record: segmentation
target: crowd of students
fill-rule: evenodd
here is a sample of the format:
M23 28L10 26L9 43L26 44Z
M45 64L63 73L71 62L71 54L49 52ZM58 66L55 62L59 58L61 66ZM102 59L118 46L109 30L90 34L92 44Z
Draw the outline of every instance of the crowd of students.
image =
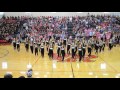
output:
M19 19L16 17L17 18L13 17L8 17L4 18L4 17L0 19L0 40L7 40L12 39L12 36L13 38L15 34L16 34L20 27L20 19Z

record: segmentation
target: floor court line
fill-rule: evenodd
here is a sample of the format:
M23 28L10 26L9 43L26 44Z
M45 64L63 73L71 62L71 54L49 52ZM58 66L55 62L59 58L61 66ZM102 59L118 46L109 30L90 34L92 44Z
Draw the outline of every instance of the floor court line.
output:
M105 62L107 64L116 72L118 72L115 68L102 58L100 56L98 57L102 59L101 60Z

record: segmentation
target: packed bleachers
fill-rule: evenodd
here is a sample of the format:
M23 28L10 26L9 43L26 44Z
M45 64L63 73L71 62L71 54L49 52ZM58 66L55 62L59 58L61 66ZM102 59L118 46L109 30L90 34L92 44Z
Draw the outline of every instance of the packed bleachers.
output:
M116 35L119 35L120 29L120 17L116 16L104 16L100 15L96 16L90 15L89 16L85 16L81 17L81 16L72 17L72 19L69 18L71 17L56 17L50 16L30 17L23 17L25 16L17 17L4 17L1 19L0 20L0 40L2 40L1 42L9 41L10 43L13 38L14 37L18 37L23 39L28 36L36 37L37 38L41 37L45 37L53 35L57 37L60 37L62 33L62 32L66 32L65 33L67 37L67 24L71 19L71 21L73 25L73 33L78 36L91 36L96 35L97 37L104 36L107 32L116 33Z

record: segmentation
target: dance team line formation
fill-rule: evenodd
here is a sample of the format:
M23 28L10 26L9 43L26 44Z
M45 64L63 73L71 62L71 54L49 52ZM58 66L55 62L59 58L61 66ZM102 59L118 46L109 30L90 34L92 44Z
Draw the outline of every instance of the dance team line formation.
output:
M88 56L89 58L94 50L97 57L99 52L104 52L104 47L108 46L110 50L120 44L120 17L118 16L112 16L106 15L108 16L99 15L95 16L93 15L89 15L87 16L83 16L65 17L43 16L37 17L27 17L23 16L19 17L3 17L0 21L1 22L0 29L0 39L4 39L13 44L14 50L18 50L19 53L20 51L20 44L23 42L25 45L26 52L32 51L31 52L33 55L35 52L35 56L36 56L40 55L37 53L41 52L41 57L44 57L45 48L47 50L49 58L53 60L53 55L55 51L56 53L57 51L57 57L63 56L62 57L62 61L66 60L65 59L65 54L70 55L73 60L78 54L80 63L84 59L87 52L88 52ZM68 28L68 23L72 24L72 31L73 32L69 33ZM55 50L55 44L57 47L56 51Z

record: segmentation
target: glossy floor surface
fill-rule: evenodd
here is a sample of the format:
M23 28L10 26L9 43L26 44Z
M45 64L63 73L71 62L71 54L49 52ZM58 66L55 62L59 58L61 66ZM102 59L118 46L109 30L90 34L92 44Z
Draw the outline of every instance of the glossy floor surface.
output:
M26 74L26 72L30 66L32 66L33 72L33 78L120 78L120 46L114 47L110 52L106 46L105 51L98 54L98 58L92 58L88 61L86 61L78 62L78 58L77 61L73 62L71 59L71 56L67 56L65 57L65 61L63 62L58 61L57 58L53 60L49 59L46 49L44 58L42 58L40 52L38 56L36 56L29 51L30 52L26 52L24 44L21 44L21 48L20 52L14 50L12 45L1 45L0 48L0 78L3 78L5 73L10 72L8 73L12 73L13 77L14 78L18 78L19 76L23 76L27 77ZM56 53L56 46L54 49L54 53ZM93 53L92 51L92 55L95 55L94 51ZM86 56L87 58L87 54L86 52ZM70 59L70 63L69 61Z

